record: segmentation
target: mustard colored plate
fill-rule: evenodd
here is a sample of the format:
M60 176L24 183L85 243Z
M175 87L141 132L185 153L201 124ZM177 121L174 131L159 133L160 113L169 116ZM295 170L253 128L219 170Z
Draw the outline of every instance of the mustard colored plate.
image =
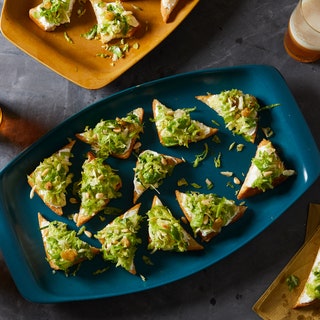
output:
M52 32L46 32L40 29L29 17L28 13L29 9L39 4L41 0L24 1L20 0L4 0L1 19L1 31L6 38L23 51L38 61L62 76L78 85L87 89L98 89L113 81L147 54L166 38L186 17L200 0L188 0L180 1L171 16L168 22L164 24L160 11L160 0L152 0L130 1L122 2L125 8L133 12L142 25L141 29L134 39L127 40L130 46L138 42L138 49L131 48L125 58L120 59L113 64L111 58L103 58L99 55L107 51L101 48L102 43L98 40L88 40L81 36L89 31L95 23L97 23L89 0L85 2L86 13L80 17L77 13L80 6L80 1L75 2L70 24L61 26ZM66 31L73 43L67 42L65 35Z
M319 303L302 308L294 309L293 307L301 291L310 271L317 252L320 245L320 229L318 228L312 238L301 248L280 273L274 281L256 303L253 308L256 313L265 320L299 319L320 319L320 307ZM300 281L300 285L292 291L290 291L286 282L287 276L294 275L298 277Z
M300 295L304 285L307 279L317 253L320 245L320 205L318 204L310 203L309 209L305 243L292 258L279 274L270 286L253 306L253 310L264 320L305 319L320 319L320 301L312 305L300 308L293 308L299 295ZM287 276L294 275L298 277L300 281L299 285L291 291L286 282Z

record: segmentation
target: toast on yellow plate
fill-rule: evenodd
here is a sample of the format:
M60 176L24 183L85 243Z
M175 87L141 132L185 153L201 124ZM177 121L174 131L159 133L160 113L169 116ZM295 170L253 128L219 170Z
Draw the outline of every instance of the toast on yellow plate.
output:
M117 158L126 159L131 155L136 142L143 130L143 122L144 110L141 108L137 108L130 112L125 117L106 120L102 120L93 128L86 127L84 132L76 134L77 138L86 143L90 144L93 150L99 157L106 158L110 155Z
M299 296L294 307L294 308L298 308L308 306L315 303L317 301L319 301L320 297L320 249L319 249L316 256L306 282L304 284L302 291Z
M132 274L136 274L136 268L134 262L135 253L138 245L141 241L137 234L139 229L142 218L138 213L141 204L137 204L120 216L117 217L96 234L95 237L99 240L102 245L101 251L104 259L112 262L116 264L116 266L120 266Z
M151 209L147 212L148 220L148 228L149 240L148 249L154 252L158 250L169 251L183 252L187 251L202 250L203 246L197 243L195 239L183 228L179 220L176 219L168 208L162 204L161 200L156 196L154 196Z
M67 273L70 269L72 267L86 260L92 260L97 253L99 253L99 249L92 246L78 237L76 231L68 229L68 225L60 221L52 221L50 222L39 213L38 214L38 220L42 238L47 260L51 268L55 270L61 270Z
M135 17L132 12L125 9L120 1L109 2L101 0L90 0L97 20L97 33L100 38L101 42L105 44L109 42L114 39L120 39L132 37L137 30L139 29L140 25L139 21Z
M191 119L190 113L194 109L180 109L174 110L166 106L156 99L154 99L152 106L154 119L159 139L161 144L167 147L176 146L184 146L188 147L189 143L197 142L207 138L216 133L218 129L207 126L198 121Z
M66 23L69 23L75 1L76 0L43 0L43 2L29 10L29 15L30 19L38 25L42 30L47 31L53 31L59 26Z
M65 146L41 162L30 175L27 176L27 180L32 189L29 197L33 199L34 193L38 194L45 204L58 215L63 215L63 207L65 207L67 203L66 198L66 188L72 181L73 174L69 173L69 169L71 165L70 158L73 156L71 152L76 140L72 140Z
M284 164L278 154L277 151L273 145L269 140L263 139L257 147L256 153L254 157L252 158L250 167L243 183L237 195L237 199L244 199L266 191L272 189L277 186L283 182L290 176L295 174L295 170L287 170Z
M139 154L134 171L134 180L133 203L135 203L142 194L149 188L156 189L162 184L164 179L169 175L171 175L176 165L177 165L185 161L183 159L159 153L155 151L151 150L145 150Z
M236 205L235 202L224 197L219 197L214 194L203 194L196 192L190 192L184 193L176 190L176 197L180 206L190 225L195 235L199 235L204 241L208 242L215 236L221 232L222 228L236 221L242 217L247 208L246 206L240 205Z
M160 9L161 14L164 22L167 23L170 17L170 16L174 9L177 5L179 1L180 0L161 0Z
M82 175L80 183L79 193L81 200L80 211L74 215L74 220L78 227L87 222L107 206L111 199L117 198L121 196L120 190L122 183L120 176L112 169L110 165L103 163L103 159L95 157L90 151L87 159L82 166Z

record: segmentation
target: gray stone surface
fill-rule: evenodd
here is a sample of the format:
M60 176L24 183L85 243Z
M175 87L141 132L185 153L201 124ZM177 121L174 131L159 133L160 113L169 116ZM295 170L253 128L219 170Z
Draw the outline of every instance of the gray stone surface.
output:
M268 64L278 68L286 80L304 115L319 147L320 144L320 89L320 63L304 64L292 60L285 52L282 42L289 16L297 1L291 0L278 1L274 0L259 1L255 0L202 0L185 21L162 43L148 55L115 81L101 89L92 91L81 88L59 76L34 60L10 43L0 33L0 104L11 117L15 119L17 136L11 141L0 136L0 169L38 137L88 105L122 89L161 77L194 70L248 64ZM259 318L252 310L253 305L303 243L308 206L309 202L319 202L320 188L319 179L297 202L259 236L236 252L212 266L185 279L148 291L103 300L46 305L30 303L18 293L3 259L0 253L0 319L51 319L124 319L128 320L159 319L173 320L204 319L239 319L254 320ZM28 135L21 136L27 129ZM4 0L0 0L1 8Z

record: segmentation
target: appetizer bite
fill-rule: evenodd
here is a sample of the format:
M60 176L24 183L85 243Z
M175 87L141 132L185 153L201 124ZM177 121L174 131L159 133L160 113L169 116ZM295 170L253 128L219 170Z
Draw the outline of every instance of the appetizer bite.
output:
M134 184L133 203L135 203L138 199L147 189L151 188L156 189L162 184L164 179L169 175L171 175L173 170L175 166L185 161L180 158L173 157L168 155L161 154L155 151L150 150L146 150L139 154L134 171Z
M281 160L276 150L272 144L269 140L263 139L258 146L255 155L251 161L251 165L246 175L244 183L243 183L237 196L238 199L244 199L266 191L273 188L277 186L283 182L290 176L294 175L296 171L286 169L284 164Z
M51 268L55 270L61 270L67 273L70 269L72 267L86 260L92 260L97 253L99 253L99 249L92 246L78 237L76 231L68 229L68 225L60 221L54 221L50 222L39 213L38 214L38 220L46 256L48 262Z
M110 155L117 158L126 159L131 155L135 144L140 135L143 131L143 120L144 110L141 108L137 108L125 116L125 117L107 120L102 120L93 128L86 127L84 132L76 134L77 138L86 143L90 144L93 150L97 155L99 157L106 158Z
M160 143L164 146L169 147L178 145L188 147L188 143L196 142L207 138L216 133L218 129L209 127L198 121L191 119L190 114L194 109L180 109L174 110L166 106L156 99L154 99L152 106L154 119Z
M112 40L121 38L122 39L132 37L138 29L140 25L139 21L135 17L132 12L125 9L120 1L109 2L101 0L90 0L97 20L97 33L102 43L106 44Z
M203 194L196 192L191 192L183 193L176 190L176 197L180 206L192 229L194 231L194 235L199 235L204 241L208 242L215 236L221 232L222 228L236 221L242 217L247 208L246 206L236 205L235 202L224 197L219 197L214 194Z
M154 252L158 250L168 251L185 252L185 251L202 250L204 247L197 243L195 239L182 227L180 222L172 215L171 211L167 207L163 205L160 199L156 196L154 196L151 209L147 212L148 220L148 228L149 240L148 249Z
M313 304L320 299L320 249L318 249L318 251L310 271L306 281L305 282L302 291L299 296L294 307L295 308L299 308L307 306Z
M141 204L137 204L122 215L115 218L112 222L107 225L95 235L102 245L101 250L104 260L114 262L118 268L119 265L132 274L136 274L136 270L134 262L134 259L138 244L140 244L141 240L137 234L140 228L140 223L142 218L138 213Z
M178 4L179 0L161 0L160 9L161 14L162 16L163 22L167 23L171 14L176 6Z
M223 91L218 94L209 94L205 96L197 96L196 98L206 104L221 116L225 122L226 128L233 132L234 134L241 135L245 140L253 143L255 140L257 132L258 120L258 113L261 108L256 98L252 95L243 93L241 90L235 89Z
M69 170L71 165L70 158L73 156L71 152L76 140L72 140L65 146L49 157L43 160L27 178L28 183L32 189L30 194L30 198L33 198L35 192L50 209L59 215L63 215L63 207L65 207L67 203L66 199L67 187L72 181L73 174L69 173Z
M80 211L74 215L74 221L78 227L87 222L107 206L111 199L118 198L122 195L118 190L122 187L122 182L120 176L107 164L103 163L103 159L96 157L89 151L87 160L83 163L82 170L82 175L80 183L79 193L81 200Z
M29 9L29 16L33 22L35 22L42 30L47 31L53 31L59 26L66 23L69 23L75 1L76 0L43 0L43 2L33 8Z

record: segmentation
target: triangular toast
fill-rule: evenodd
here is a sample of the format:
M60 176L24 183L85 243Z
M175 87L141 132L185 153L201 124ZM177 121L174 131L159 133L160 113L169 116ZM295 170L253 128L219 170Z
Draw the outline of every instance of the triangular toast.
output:
M100 250L90 245L78 237L76 231L68 229L67 224L60 221L54 221L50 222L39 213L38 214L38 220L44 247L48 263L52 269L68 272L70 268L77 264L86 260L91 260Z
M202 194L194 192L183 193L177 190L175 193L178 202L185 216L189 222L191 227L193 230L195 235L199 235L204 241L208 242L215 236L220 233L222 228L238 220L243 215L247 208L246 206L236 205L233 200L229 200L223 197L219 197L214 194Z
M202 250L203 246L196 242L196 241L182 226L179 220L176 219L168 208L162 204L161 200L156 196L154 196L151 209L147 212L148 220L148 228L149 240L148 249L154 252L158 250L169 251L183 252L187 251Z
M32 189L29 197L32 198L36 192L46 205L58 215L63 215L63 207L67 205L66 198L66 188L72 181L73 174L69 173L69 169L71 165L70 158L73 156L71 151L76 140L72 140L65 146L41 162L30 175L27 176L27 180Z
M95 235L102 245L101 251L105 260L111 261L117 265L115 266L120 266L132 274L136 274L136 268L134 262L135 253L137 248L137 245L141 243L141 239L138 237L137 233L140 228L140 223L142 218L138 213L141 204L137 204L130 209L120 216L119 216L107 225Z
M179 0L161 0L160 11L162 16L163 22L167 23L171 14L176 6L178 4Z
M80 184L79 194L81 199L80 211L74 215L74 220L78 227L89 221L99 212L107 206L111 199L120 197L122 195L118 190L122 187L122 182L120 176L114 172L114 170L107 164L103 163L103 160L94 156L90 151L87 160L83 163L82 170L82 176Z
M132 37L139 28L140 24L131 11L124 10L125 9L120 1L109 2L102 0L90 0L96 17L97 23L97 33L100 38L101 42L105 44L109 42L114 39L122 39Z
M76 134L77 138L86 143L90 144L93 150L99 157L106 158L110 155L120 159L127 159L131 154L136 142L143 130L143 122L144 110L141 108L136 108L127 114L125 117L107 120L102 120L93 128L86 127L84 132Z
M160 143L164 146L168 147L180 145L188 147L188 143L196 142L207 138L217 133L218 129L210 127L198 121L191 119L190 114L191 109L180 109L174 110L166 106L156 99L154 99L152 105L154 119Z
M257 134L258 120L258 113L261 108L256 98L252 95L243 93L241 90L235 89L223 91L218 94L210 94L203 96L196 96L196 98L206 104L220 116L222 117L227 128L235 134L240 135L246 140L253 143L255 140Z
M237 196L238 199L244 199L258 194L266 191L275 187L285 181L289 177L296 173L294 170L287 170L284 165L275 148L269 140L263 139L257 147L256 153L254 157L251 161L251 165L246 176Z
M38 25L42 30L47 31L53 31L60 25L64 24L69 23L75 0L64 0L66 1L59 0L55 0L53 9L53 2L48 0L43 0L40 4L34 7L29 10L29 15L30 19Z
M171 174L175 166L185 161L183 159L159 153L155 151L149 150L145 150L139 154L134 171L134 180L133 203L135 203L138 199L146 190L150 188L157 189L161 185L163 181L167 176Z
M320 276L319 278L320 270L320 248L319 248L311 269L308 276L306 281L304 284L302 291L299 296L294 307L294 308L298 308L308 306L314 303L320 299L320 290L319 292L320 284Z

